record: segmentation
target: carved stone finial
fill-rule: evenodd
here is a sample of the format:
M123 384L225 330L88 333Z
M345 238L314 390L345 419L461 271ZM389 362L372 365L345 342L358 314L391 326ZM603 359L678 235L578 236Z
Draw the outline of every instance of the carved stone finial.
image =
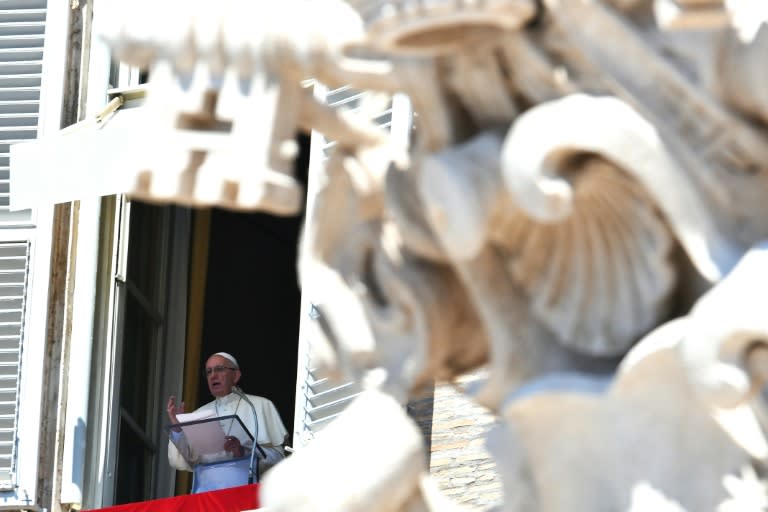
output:
M505 30L518 29L533 17L536 11L536 2L532 0L489 0L480 2L468 0L434 0L426 2L421 0L348 0L362 16L365 23L370 43L376 48L397 53L409 53L442 54L490 40Z
M658 25L666 29L697 29L723 27L728 24L729 19L724 0L655 0L654 9Z

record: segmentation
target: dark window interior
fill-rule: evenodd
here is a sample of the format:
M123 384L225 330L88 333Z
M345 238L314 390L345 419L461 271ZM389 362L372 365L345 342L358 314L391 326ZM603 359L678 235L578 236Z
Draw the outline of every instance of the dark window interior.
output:
M288 430L292 431L296 383L296 372L300 308L300 294L296 269L297 240L299 219L271 217L259 214L244 214L216 210L212 213L210 236L209 263L206 284L201 363L211 354L220 351L228 352L236 357L242 369L241 387L245 392L270 398L277 407ZM201 373L200 392L200 406L212 399Z
M295 217L282 217L259 213L243 213L214 209L211 217L201 357L201 367L208 356L218 351L227 351L237 358L242 370L241 387L245 392L266 397L274 402L288 431L292 434L296 386L298 341L301 298L297 272L297 251L304 212ZM299 136L301 151L296 163L296 175L306 188L309 144L309 136ZM212 399L201 373L199 388L199 406Z

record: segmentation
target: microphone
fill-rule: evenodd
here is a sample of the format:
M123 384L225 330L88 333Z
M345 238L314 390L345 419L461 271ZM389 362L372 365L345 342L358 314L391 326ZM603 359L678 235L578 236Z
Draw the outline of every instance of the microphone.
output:
M257 449L264 459L266 459L266 454L258 443L258 437L259 429L258 418L255 406L245 393L237 386L232 386L232 391L238 395L248 403L251 408L254 420L255 427L253 447L251 451L249 466L249 474L248 483L251 484L254 482L254 456Z

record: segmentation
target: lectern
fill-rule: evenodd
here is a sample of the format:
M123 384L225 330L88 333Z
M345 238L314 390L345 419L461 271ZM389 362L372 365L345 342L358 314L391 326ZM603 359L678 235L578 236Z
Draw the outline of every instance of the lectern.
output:
M253 436L236 414L195 420L166 426L165 429L171 440L193 469L192 493L203 492L258 482L258 464L252 450L260 450ZM242 457L235 457L223 448L227 435L238 438L248 454Z

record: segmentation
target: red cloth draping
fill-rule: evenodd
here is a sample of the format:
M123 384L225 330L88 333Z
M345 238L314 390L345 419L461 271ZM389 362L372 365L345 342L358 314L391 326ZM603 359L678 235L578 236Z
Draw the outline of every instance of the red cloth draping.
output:
M258 508L258 484L251 484L241 486L200 493L118 505L99 509L92 509L91 512L137 512L237 512Z

